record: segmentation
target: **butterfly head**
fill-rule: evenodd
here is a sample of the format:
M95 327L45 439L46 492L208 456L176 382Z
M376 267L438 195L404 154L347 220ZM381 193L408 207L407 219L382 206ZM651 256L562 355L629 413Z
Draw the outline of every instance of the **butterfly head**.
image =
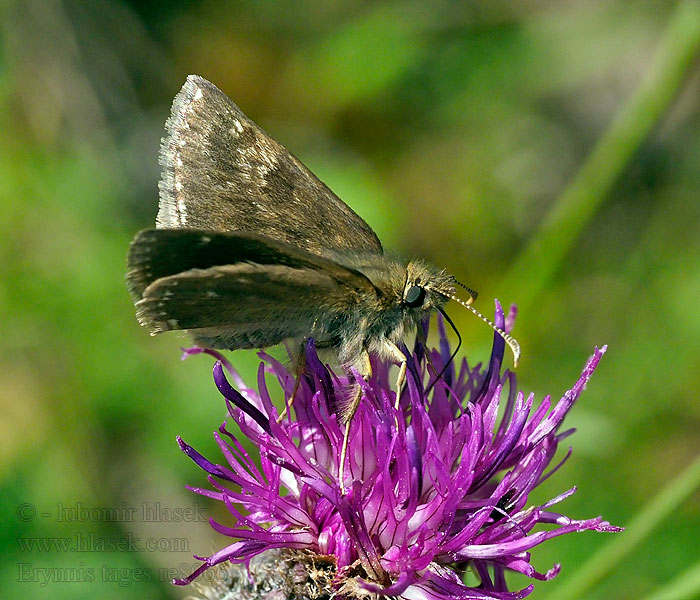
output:
M419 319L436 310L440 310L455 293L456 279L444 270L439 269L423 261L415 260L408 264L406 270L406 276L402 298L402 304L405 309L414 313Z
M520 348L518 342L511 336L471 306L478 293L457 281L453 276L422 261L413 261L408 265L406 273L406 282L403 295L403 305L414 313L413 317L417 321L435 311L441 312L451 325L455 327L443 309L448 300L452 300L466 308L500 335L512 350L516 367L520 356ZM470 295L467 300L458 297L456 293L456 285L462 288Z

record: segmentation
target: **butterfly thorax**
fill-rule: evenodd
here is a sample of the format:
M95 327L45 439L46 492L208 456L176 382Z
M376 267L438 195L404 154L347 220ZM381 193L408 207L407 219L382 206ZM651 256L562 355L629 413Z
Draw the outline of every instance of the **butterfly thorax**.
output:
M356 270L367 277L373 285L373 289L357 295L354 304L344 318L340 319L336 332L341 362L352 362L364 348L371 353L387 358L385 351L387 340L396 345L423 320L446 303L450 295L454 294L454 277L424 261L406 261L396 256L381 254L346 254L342 258L343 265ZM407 292L413 287L421 287L423 299L418 307L407 302Z

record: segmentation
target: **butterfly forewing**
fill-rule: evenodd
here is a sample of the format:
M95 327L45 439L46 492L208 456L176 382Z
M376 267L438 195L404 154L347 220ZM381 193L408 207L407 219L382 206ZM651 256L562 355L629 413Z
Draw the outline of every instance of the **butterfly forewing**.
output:
M370 227L298 160L244 115L236 105L213 84L198 76L190 76L174 101L171 115L166 124L166 136L163 140L160 159L164 170L160 184L160 197L157 228L186 228L210 231L241 231L263 235L323 256L332 256L338 251L349 250L382 253L381 243Z
M260 235L241 232L222 233L177 229L151 229L139 232L131 244L128 255L127 285L134 301L139 301L148 286L158 279L193 269L203 269L230 264L253 263L260 265L284 265L301 269L322 270L337 279L355 286L370 288L372 284L364 275L330 260L299 248Z

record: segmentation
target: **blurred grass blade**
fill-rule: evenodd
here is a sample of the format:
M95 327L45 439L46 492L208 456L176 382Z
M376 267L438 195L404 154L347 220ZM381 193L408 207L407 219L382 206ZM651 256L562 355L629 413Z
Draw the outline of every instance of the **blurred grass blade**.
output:
M560 266L581 232L593 217L620 173L665 111L683 82L700 46L700 1L687 0L678 4L671 16L664 36L642 83L622 108L606 132L596 145L577 175L543 220L540 227L513 265L501 283L498 297L514 300L523 314L527 314L550 279Z
M646 596L643 600L692 600L700 597L700 561L699 561L683 572L669 583L650 595Z
M563 585L554 587L548 597L572 600L581 597L608 574L628 555L637 548L644 539L666 518L678 509L683 502L700 488L700 456L698 456L679 476L668 484L627 524L623 524L626 528L625 532L615 537L589 560L576 569L576 573L565 581Z

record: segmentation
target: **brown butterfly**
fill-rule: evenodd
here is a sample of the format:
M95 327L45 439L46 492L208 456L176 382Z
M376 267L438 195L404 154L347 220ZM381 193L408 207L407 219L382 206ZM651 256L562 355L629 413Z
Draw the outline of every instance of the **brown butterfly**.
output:
M517 342L470 306L476 294L467 288L471 298L466 302L455 297L456 278L422 260L407 261L385 252L374 231L294 156L251 121L224 93L206 79L191 75L175 98L160 150L162 173L156 228L140 231L132 242L128 256L127 284L136 307L138 321L154 334L170 330L186 330L197 344L217 349L262 348L288 340L314 339L317 347L334 349L344 368L353 367L366 378L371 377L370 353L399 364L397 395L406 376L406 357L397 345L417 325L452 299L468 308L497 331L513 349L516 362L520 352ZM349 423L362 397L358 386L356 393L337 408L340 420Z

